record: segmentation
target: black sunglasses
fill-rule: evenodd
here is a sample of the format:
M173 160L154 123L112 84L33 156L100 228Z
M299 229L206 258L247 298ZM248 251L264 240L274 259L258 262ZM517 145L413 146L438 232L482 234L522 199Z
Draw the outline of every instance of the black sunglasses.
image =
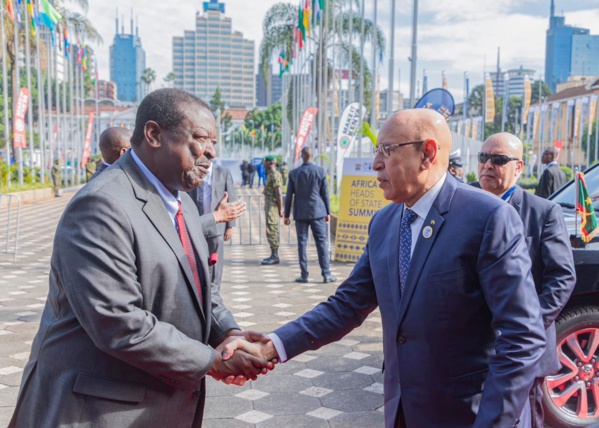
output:
M507 155L494 154L490 154L482 152L478 152L478 163L484 164L490 159L493 165L502 166L506 164L511 161L519 161L520 159L507 156Z

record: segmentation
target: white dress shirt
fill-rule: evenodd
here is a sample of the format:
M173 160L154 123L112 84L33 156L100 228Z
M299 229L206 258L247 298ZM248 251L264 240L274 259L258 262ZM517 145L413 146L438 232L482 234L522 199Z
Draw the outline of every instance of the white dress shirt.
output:
M212 187L213 167L211 163L207 174L202 183L202 202L203 214L211 213Z
M165 206L174 226L176 227L175 217L179 209L180 197L179 192L171 193L162 183L143 163L140 158L136 155L135 150L131 150L131 156L144 175L156 189Z

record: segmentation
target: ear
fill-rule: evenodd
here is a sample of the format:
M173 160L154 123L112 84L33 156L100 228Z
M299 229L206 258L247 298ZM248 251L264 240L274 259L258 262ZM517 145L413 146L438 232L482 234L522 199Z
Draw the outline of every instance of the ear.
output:
M424 142L421 150L423 155L422 166L423 169L430 169L435 162L438 154L439 149L439 145L435 139L429 139Z
M148 121L144 126L144 133L145 139L148 145L152 148L157 148L161 147L161 133L162 131L160 126L157 122L153 121Z
M517 176L522 173L524 162L521 160L517 161L516 162L516 168L515 172Z

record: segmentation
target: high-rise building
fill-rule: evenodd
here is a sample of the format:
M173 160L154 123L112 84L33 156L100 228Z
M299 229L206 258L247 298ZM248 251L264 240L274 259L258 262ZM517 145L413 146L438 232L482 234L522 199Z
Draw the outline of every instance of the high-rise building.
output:
M565 17L555 16L555 0L551 0L550 25L546 35L545 81L554 92L558 83L566 82L571 75L599 75L599 36L590 34L590 30L571 26L565 24Z
M514 96L517 97L522 97L524 94L524 84L526 75L533 83L535 71L531 69L524 69L522 65L517 69L512 69L505 72L494 72L490 73L491 78L493 83L494 93L496 97L504 97L506 90L506 77L507 75L508 92L510 97Z
M110 48L110 80L116 83L118 90L118 100L128 102L140 102L145 94L145 88L141 78L142 74L146 67L146 63L145 52L142 45L137 26L134 33L133 17L131 20L131 34L125 34L124 25L122 21L121 31L119 33L119 24L117 15L116 20L116 32L113 43Z
M256 101L255 52L255 42L243 38L243 34L232 30L232 19L225 17L225 5L217 0L211 0L203 3L203 13L196 13L195 31L185 31L183 37L173 37L173 71L175 75L174 87L186 90L207 101L214 95L216 88L220 87L223 101L229 106L243 106L251 108L255 106Z
M97 84L98 90L98 99L110 99L116 101L117 99L117 87L115 83L111 81L99 80Z
M259 107L268 107L275 103L280 102L282 97L282 89L283 91L282 78L277 74L272 74L267 85L265 84L262 72L260 71L256 76L256 105Z

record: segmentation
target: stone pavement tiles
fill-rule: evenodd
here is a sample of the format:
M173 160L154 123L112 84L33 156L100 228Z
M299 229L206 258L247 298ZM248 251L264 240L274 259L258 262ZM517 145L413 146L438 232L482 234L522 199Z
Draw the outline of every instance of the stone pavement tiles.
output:
M274 371L242 387L228 386L208 378L204 426L209 428L244 427L379 427L383 425L382 364L382 332L380 314L375 310L362 326L340 341L277 366ZM15 263L11 255L0 253L0 426L7 426L15 405L23 369L28 359L32 340L36 332L47 295L49 265L55 228L62 212L72 195L67 193L65 197L23 206L21 218L19 253ZM259 261L270 254L268 245L226 245L222 292L224 300L242 328L269 332L309 310L332 294L339 284L322 284L315 246L308 246L311 278L309 284L296 284L292 280L300 274L295 245L283 245L280 249L281 264L277 266L260 266ZM349 275L353 265L332 262L332 272L341 281ZM4 250L6 217L0 210L0 249ZM244 219L245 223L256 223L253 219Z

